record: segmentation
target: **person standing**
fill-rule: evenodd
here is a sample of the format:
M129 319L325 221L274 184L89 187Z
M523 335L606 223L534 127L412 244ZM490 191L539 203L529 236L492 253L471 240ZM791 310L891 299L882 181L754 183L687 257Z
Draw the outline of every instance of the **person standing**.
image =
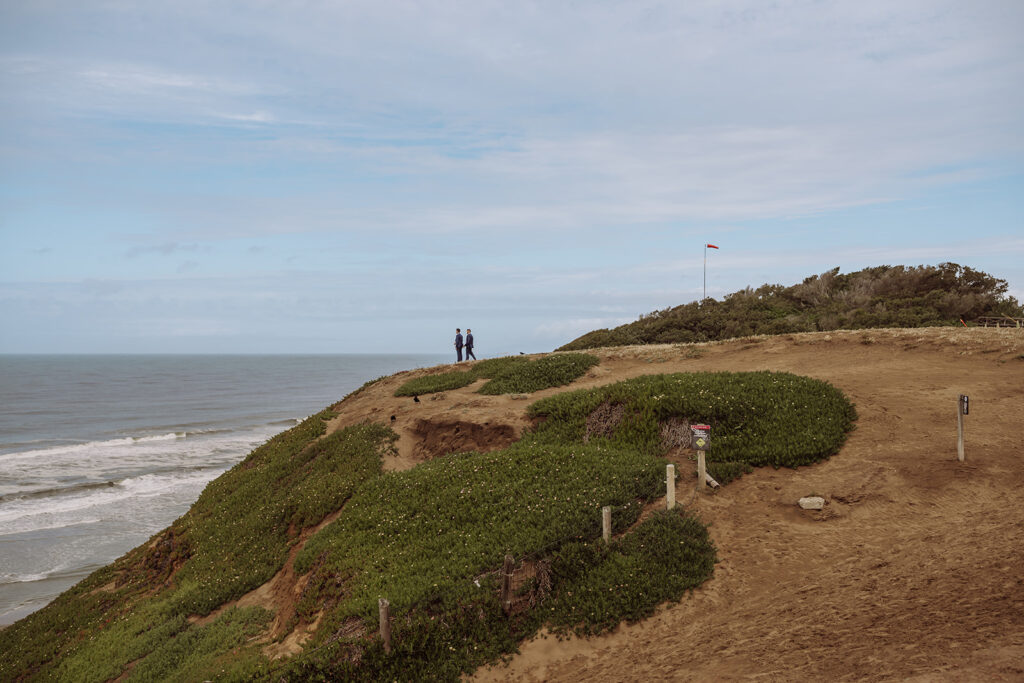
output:
M474 339L470 328L467 328L467 332L465 340L465 350L466 360L468 361L471 357L475 360L477 360L473 352Z
M462 360L463 338L460 327L456 329L456 334L454 343L457 355L457 362L461 362Z

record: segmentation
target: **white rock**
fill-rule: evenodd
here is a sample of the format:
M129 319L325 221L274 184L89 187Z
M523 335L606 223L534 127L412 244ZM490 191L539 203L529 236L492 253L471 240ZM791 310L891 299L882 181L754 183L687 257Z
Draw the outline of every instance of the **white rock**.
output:
M823 497L815 496L805 497L799 499L798 504L802 509L822 510L826 500Z

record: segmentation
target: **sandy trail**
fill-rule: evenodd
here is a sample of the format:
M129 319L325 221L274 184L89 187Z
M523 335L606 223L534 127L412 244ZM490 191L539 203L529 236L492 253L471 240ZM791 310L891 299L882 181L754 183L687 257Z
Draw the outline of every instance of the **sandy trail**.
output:
M479 670L476 679L531 681L884 679L945 680L1024 680L1024 344L1024 330L926 330L845 332L745 340L702 346L632 347L597 351L603 361L572 388L598 385L642 374L711 370L782 370L824 379L841 388L857 405L860 419L841 453L824 463L795 470L762 468L715 493L700 496L691 506L709 526L720 556L713 579L679 603L662 608L654 617L599 638L560 640L543 636L524 644L512 663ZM462 422L521 430L529 424L522 412L530 401L561 389L535 393L528 401L476 395L471 386L419 404L389 395L412 372L377 384L348 402L335 427L368 419L384 422L393 414L402 439L391 467L406 468L432 454L416 449L415 423ZM958 392L971 395L971 413L966 419L966 463L955 460L955 411ZM825 496L829 503L821 513L799 511L794 501L812 493ZM475 447L487 447L487 431L483 431Z

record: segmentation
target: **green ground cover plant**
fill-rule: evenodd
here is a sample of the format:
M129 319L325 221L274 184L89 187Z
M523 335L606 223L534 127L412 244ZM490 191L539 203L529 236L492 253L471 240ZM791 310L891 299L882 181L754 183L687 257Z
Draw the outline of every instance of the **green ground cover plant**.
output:
M678 509L674 511L657 511L631 533L609 545L600 540L564 548L554 559L552 565L553 580L561 589L545 617L555 632L561 634L572 631L581 636L592 635L613 629L622 621L636 622L651 615L659 604L680 599L685 592L698 586L711 576L716 557L705 528L695 517Z
M408 380L395 391L394 396L414 396L453 390L467 386L479 378L471 371L448 371L438 374L426 375Z
M258 649L249 647L242 657L238 649L245 648L249 640L261 634L273 618L273 613L258 607L228 609L209 625L191 628L177 637L164 639L157 648L131 671L131 679L143 681L170 681L184 683L206 680L232 678L232 674L245 676L260 665Z
M583 443L587 419L601 404L623 405L622 419L609 436L597 436L590 442L601 441L622 448L635 448L650 454L661 454L666 450L660 426L672 418L683 418L692 424L705 423L712 426L712 445L707 454L708 463L744 463L749 466L773 465L791 467L813 463L838 452L857 415L853 406L839 390L826 382L782 372L686 373L643 376L594 389L565 392L537 401L528 408L529 416L543 419L536 434L565 443ZM728 478L725 466L718 471ZM728 470L744 469L736 465Z
M597 358L588 354L571 353L546 356L536 360L513 356L484 360L476 363L468 370L455 370L414 378L401 385L395 392L394 396L414 396L453 390L467 386L484 377L490 380L479 389L479 393L491 395L514 393L529 393L543 389L569 384L599 362Z
M480 388L479 393L490 395L517 393L530 393L547 388L566 385L585 374L590 368L599 363L597 357L587 354L572 353L546 356L534 361L512 365L492 375L492 379Z
M398 437L385 426L368 424L342 429L320 440L330 410L307 419L296 432L279 443L272 439L241 463L208 485L190 512L175 524L190 555L177 576L178 588L175 599L183 612L203 615L269 580L281 567L298 529L314 525L344 504L361 483L380 474L380 455Z
M602 446L560 446L528 438L500 452L462 454L436 459L407 472L387 473L362 488L347 504L344 515L311 539L296 559L296 572L312 571L299 611L308 619L325 604L333 606L318 629L314 647L328 641L340 649L348 644L366 647L360 636L346 641L336 635L352 619L376 626L378 597L388 597L399 625L408 616L428 611L437 619L399 627L394 638L417 646L378 660L370 670L363 665L339 668L323 663L332 676L385 678L384 671L404 672L402 678L449 679L503 653L536 627L539 614L511 621L501 615L493 583L473 581L501 564L506 552L518 558L572 540L589 540L600 534L600 508L607 504L632 511L632 518L620 514L619 525L628 524L640 512L636 500L647 500L664 492L662 460L637 452L618 452ZM477 649L465 651L466 641Z

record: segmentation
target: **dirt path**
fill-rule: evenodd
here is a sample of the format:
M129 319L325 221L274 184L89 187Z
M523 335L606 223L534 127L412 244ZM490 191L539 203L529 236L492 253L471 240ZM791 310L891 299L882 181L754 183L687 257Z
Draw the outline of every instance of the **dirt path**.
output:
M694 593L642 623L622 627L606 637L563 641L539 636L509 663L477 672L480 681L773 680L825 679L830 680L1024 680L1024 365L1024 330L935 330L871 331L751 339L703 346L633 347L598 351L603 362L572 387L595 386L642 374L711 370L783 370L828 380L855 400L861 419L842 452L827 462L797 470L760 469L716 493L702 496L692 506L709 526L720 556L713 579ZM349 402L337 426L369 419L385 422L394 414L401 439L393 468L409 467L431 454L416 445L435 423L472 423L488 428L476 434L474 448L488 448L490 429L511 428L517 436L528 423L522 411L531 400L563 389L533 393L529 401L476 395L470 387L417 403L390 395L411 373L379 383ZM965 464L955 458L955 405L958 392L971 395ZM815 492L829 501L822 513L800 512L794 501Z

